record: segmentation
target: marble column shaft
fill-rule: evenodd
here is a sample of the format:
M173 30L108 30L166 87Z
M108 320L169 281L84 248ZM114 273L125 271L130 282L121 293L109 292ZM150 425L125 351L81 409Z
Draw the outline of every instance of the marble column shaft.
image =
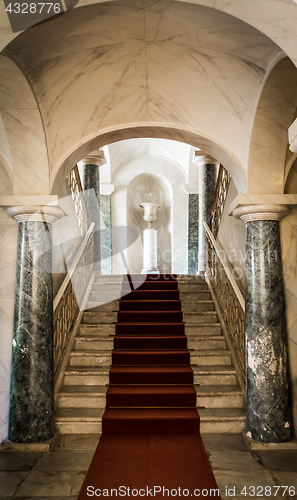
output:
M206 261L205 238L204 221L210 226L211 218L211 214L215 191L217 175L217 169L216 164L210 163L199 163L199 222L198 245L198 272L204 272L206 269Z
M9 425L8 440L21 443L38 442L50 439L54 434L53 347L53 303L51 223L45 220L32 220L18 220L18 237L16 283L14 317L10 396ZM51 211L63 212L57 208ZM53 216L50 222L55 222Z
M288 441L293 438L293 433L290 394L288 353L284 290L282 271L281 250L279 224L279 220L254 220L246 222L246 261L245 265L246 281L246 337L247 371L247 435L252 439L266 443L276 443Z
M101 249L100 226L100 181L99 166L95 164L88 164L86 159L81 169L82 173L82 184L86 205L88 212L88 226L92 223L94 223L94 241L93 254L94 270L101 271Z
M196 274L198 270L198 238L199 216L199 194L189 194L189 206L188 229L188 274Z

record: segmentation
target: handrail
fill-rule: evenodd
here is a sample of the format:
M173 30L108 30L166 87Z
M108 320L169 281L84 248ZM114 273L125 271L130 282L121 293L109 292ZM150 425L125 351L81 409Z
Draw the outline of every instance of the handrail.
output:
M89 285L93 275L93 234L94 224L92 222L81 245L54 300L53 306L54 316L53 320L54 328L53 336L55 381L61 380L61 373L65 367L66 359L69 354L69 349L73 342L75 326L81 315L81 308L89 292Z
M67 287L74 273L78 263L82 256L92 234L95 224L91 223L82 244L79 248L77 253L67 273L53 302L53 312L55 313L59 303L64 294Z
M228 264L228 261L225 253L219 242L215 240L214 236L205 222L204 224L205 232L206 254L206 280L209 286L223 331L233 360L234 365L237 369L238 379L244 393L245 390L246 368L245 339L245 301L233 276Z
M217 238L223 214L228 194L229 188L231 181L231 176L222 164L220 164L217 180L214 198L212 208L212 213L211 226L213 235L215 239Z
M229 268L227 257L225 252L219 241L214 239L213 235L207 223L204 221L204 226L205 230L209 237L212 243L213 247L214 247L223 267L225 272L232 287L236 295L242 309L245 313L245 300Z
M88 227L88 213L86 205L83 191L80 178L79 171L77 165L69 172L67 177L70 193L72 198L77 219L80 230L83 237L84 237L87 231Z

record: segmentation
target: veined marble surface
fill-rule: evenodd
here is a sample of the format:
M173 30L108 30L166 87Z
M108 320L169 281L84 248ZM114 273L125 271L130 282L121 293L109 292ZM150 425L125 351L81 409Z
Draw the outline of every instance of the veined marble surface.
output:
M39 110L36 101L28 83L20 70L11 60L6 57L0 56L0 112L2 116L3 124L2 136L6 135L8 144L6 144L4 154L8 162L10 161L14 176L13 188L15 193L20 194L49 194L49 176L47 152L43 127ZM0 194L11 194L8 192L3 192Z
M16 268L17 225L15 221L9 218L4 210L0 208L0 251L1 255L0 274L0 369L0 442L7 436L8 428L9 389L10 379L11 356L12 344L13 320Z
M260 5L258 0L251 0L247 2L244 0L229 1L225 0L190 0L193 4L205 6L225 12L244 21L265 34L283 48L297 64L296 55L296 39L294 19L296 15L296 4L295 0L269 0L262 5ZM5 11L5 4L0 3L0 51L20 33L12 33L9 23L8 17ZM103 0L81 0L76 7L76 10L86 5L91 5L95 3L102 4ZM152 0L149 0L145 3L150 4ZM280 26L280 20L282 21Z
M233 180L231 180L224 210L218 234L218 239L222 246L227 256L230 267L233 277L237 280L240 290L244 292L245 284L245 227L244 223L234 217L230 217L229 215L231 211L230 205L232 204L233 200L237 199L238 194L235 186Z
M112 169L111 175L116 171L118 167L133 160L142 156L154 156L168 159L181 167L188 176L190 166L197 171L197 167L192 164L192 158L194 154L194 147L184 143L170 140L149 138L147 139L131 139L127 141L121 141L108 145L109 156Z
M296 226L297 208L293 207L289 215L280 222L281 241L282 247L283 270L285 294L288 337L289 357L291 373L293 400L293 413L295 429L297 432L297 366L296 362L297 356L297 271L296 267L297 257L297 230Z
M290 402L289 367L285 302L281 252L279 221L271 220L261 220L246 222L246 258L245 267L246 271L245 318L247 361L247 436L255 440L268 443L275 443L288 441L294 437Z
M246 168L248 157L248 150L254 112L262 82L266 72L281 50L265 36L247 25L217 10L185 3L166 1L146 2L140 6L138 1L124 1L95 5L80 9L76 9L50 23L35 27L15 40L8 49L17 58L28 77L38 99L46 130L51 167L53 171L79 146L100 132L150 124L161 127L177 127L208 138L221 147Z
M9 144L5 128L1 114L0 115L0 150L1 160L5 162L5 165L8 171L8 175L13 172L12 171L12 164L11 153Z
M295 116L297 104L297 73L296 68L292 62L286 57L276 65L271 72L266 82L261 95L258 106L251 138L250 154L248 172L248 192L251 194L258 194L262 195L270 193L283 194L285 179L284 171L279 165L285 165L287 152L288 134L288 130Z
M9 429L8 438L14 442L36 442L50 439L54 434L54 389L53 384L54 376L53 341L53 308L52 301L53 293L51 224L44 222L25 221L18 224L18 242L14 325L12 349L9 422Z

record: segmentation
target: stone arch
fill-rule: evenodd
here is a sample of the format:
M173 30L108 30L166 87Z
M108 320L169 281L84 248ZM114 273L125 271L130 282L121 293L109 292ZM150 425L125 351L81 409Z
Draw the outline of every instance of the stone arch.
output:
M286 158L288 146L288 129L294 118L297 106L297 69L289 58L287 57L279 61L274 67L267 78L260 97L255 117L251 139L248 169L248 192L251 194L264 194L273 193L282 194L284 191Z
M158 124L148 124L145 126L136 126L131 123L131 126L120 129L98 132L98 136L87 138L74 145L71 152L68 151L61 160L52 174L51 179L51 192L58 195L59 187L64 181L65 177L77 162L90 152L111 143L127 139L142 138L158 138L174 140L186 143L198 148L211 155L224 165L232 175L238 191L242 193L246 192L246 185L244 169L240 162L231 151L229 151L213 138L208 137L200 131L196 132L182 127L178 129L166 124L163 127Z

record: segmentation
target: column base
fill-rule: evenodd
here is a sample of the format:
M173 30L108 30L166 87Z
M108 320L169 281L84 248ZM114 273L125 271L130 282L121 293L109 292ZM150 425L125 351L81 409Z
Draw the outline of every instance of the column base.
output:
M60 434L57 431L54 436L50 439L46 441L39 442L25 443L17 443L10 441L7 439L2 442L0 446L0 451L21 451L44 452L48 451L53 448L57 441Z
M270 450L293 449L297 449L297 438L294 438L290 441L285 442L281 443L264 443L257 441L254 440L250 438L246 435L246 431L242 431L242 437L249 449L254 450L266 450L264 449Z
M142 269L141 273L139 274L160 274L159 270L157 269Z

